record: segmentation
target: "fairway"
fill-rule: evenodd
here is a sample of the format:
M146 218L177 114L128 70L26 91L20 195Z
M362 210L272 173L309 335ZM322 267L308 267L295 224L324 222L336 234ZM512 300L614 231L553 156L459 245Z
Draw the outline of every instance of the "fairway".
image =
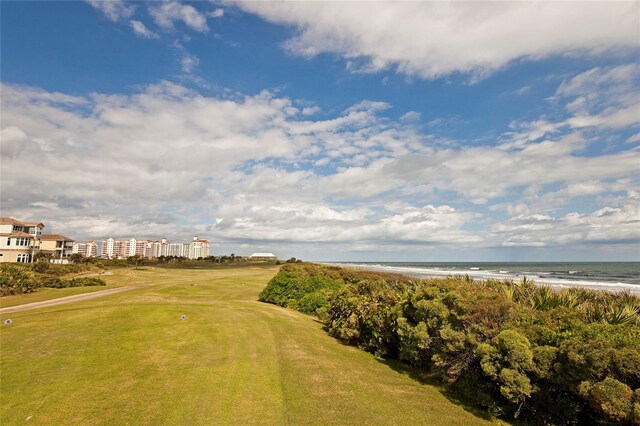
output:
M14 324L1 326L0 424L4 425L23 424L230 424L483 424L488 422L446 398L437 387L419 382L400 369L395 369L356 348L343 345L326 334L318 321L297 312L257 301L257 296L277 270L273 267L244 267L195 270L151 268L118 270L106 278L109 287L135 285L139 288L94 299L3 315L2 321L10 317Z

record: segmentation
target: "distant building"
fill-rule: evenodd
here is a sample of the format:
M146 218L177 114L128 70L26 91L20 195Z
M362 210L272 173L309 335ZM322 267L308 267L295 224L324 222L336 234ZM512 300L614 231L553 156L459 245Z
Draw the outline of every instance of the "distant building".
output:
M204 239L200 239L196 236L194 236L192 241L189 245L189 249L188 256L191 259L204 258L209 256L209 244L208 240Z
M74 242L72 248L72 253L79 253L86 257L97 257L97 245L95 241L88 241L86 242Z
M134 237L127 240L117 240L110 238L102 241L101 253L101 257L113 259L124 258L136 255L148 258L156 258L161 256L170 257L183 257L193 259L209 256L209 241L195 237L190 243L169 243L164 237L161 241L143 240L138 240Z
M272 253L253 253L250 257L250 259L255 260L277 260L277 257Z
M73 252L73 246L74 240L59 234L41 234L41 242L40 251L45 252L51 255L53 259L67 259Z
M15 262L28 263L32 262L35 254L40 250L42 231L44 224L39 222L29 222L21 221L8 217L0 217L0 262Z
M108 238L107 240L103 240L101 244L101 257L103 258L114 259L123 258L128 256L128 241L125 247L125 241L116 240L112 238Z

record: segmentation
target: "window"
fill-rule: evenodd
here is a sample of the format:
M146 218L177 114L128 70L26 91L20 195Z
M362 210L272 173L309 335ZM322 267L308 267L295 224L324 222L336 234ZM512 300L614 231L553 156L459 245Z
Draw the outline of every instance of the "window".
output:
M23 231L23 226L13 225L13 231Z
M20 237L16 237L18 238L15 238L15 245L18 246L28 246L29 244L29 238ZM10 239L9 242L10 244Z
M30 255L21 253L17 255L17 262L22 263L29 263L29 256Z

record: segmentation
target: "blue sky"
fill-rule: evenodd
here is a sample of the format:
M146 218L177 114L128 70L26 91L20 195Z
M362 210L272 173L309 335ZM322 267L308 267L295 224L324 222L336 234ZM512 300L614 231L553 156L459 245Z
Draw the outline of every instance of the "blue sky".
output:
M193 234L212 240L214 253L266 251L316 260L464 261L640 260L640 84L638 2L492 3L359 3L193 2L1 2L2 155L2 215L44 221L49 232L62 233L78 240L126 237L188 241Z

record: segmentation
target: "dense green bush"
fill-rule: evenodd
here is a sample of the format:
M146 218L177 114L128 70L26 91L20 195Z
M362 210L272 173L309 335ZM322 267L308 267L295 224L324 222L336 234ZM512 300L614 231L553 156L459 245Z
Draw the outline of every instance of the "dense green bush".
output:
M61 288L87 286L105 286L106 284L104 280L98 277L78 277L69 279L61 278L66 273L84 270L85 265L51 265L46 269L37 268L38 263L33 264L0 264L0 295L2 296L35 292L41 287L52 288ZM43 269L46 273L37 271Z
M288 263L281 268L278 273L267 285L259 295L259 300L294 309L309 314L316 314L329 306L328 297L347 284L352 284L366 278L379 279L382 275L374 272L368 273L331 266L326 266L307 263Z
M0 295L3 296L8 295L29 293L37 291L37 284L32 273L25 269L9 264L0 265Z
M640 424L640 331L638 298L628 293L611 293L574 289L557 292L524 279L521 283L491 281L478 283L467 277L453 277L412 282L408 279L311 264L283 266L261 294L262 300L310 313L322 313L330 335L380 356L397 358L434 377L439 377L462 397L498 415L549 424L591 424L595 423Z
M98 277L80 277L74 278L68 281L68 287L77 287L98 286L106 286L106 282L102 279Z

